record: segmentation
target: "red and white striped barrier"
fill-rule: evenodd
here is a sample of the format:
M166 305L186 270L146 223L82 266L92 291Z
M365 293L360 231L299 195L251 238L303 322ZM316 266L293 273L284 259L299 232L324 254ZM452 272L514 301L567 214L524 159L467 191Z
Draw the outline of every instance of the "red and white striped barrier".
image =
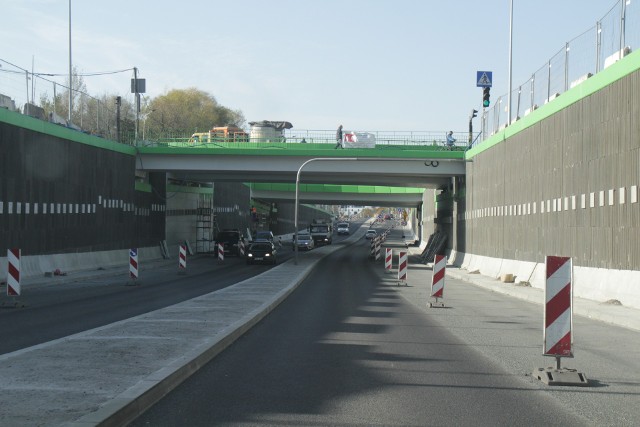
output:
M405 251L399 251L398 274L398 286L402 283L407 284L408 258L408 253Z
M444 307L444 303L438 300L443 298L445 279L446 268L447 258L443 255L435 255L434 260L431 293L431 297L435 299L435 302L430 302L428 307Z
M385 248L385 272L391 272L392 268L392 262L393 252L392 248Z
M546 270L544 319L543 346L543 355L556 357L556 367L538 368L532 372L532 377L536 378L549 385L588 386L588 380L585 374L573 369L561 368L561 357L573 357L572 310L572 261L570 257L547 256L545 260Z
M137 248L131 248L130 251L129 273L130 279L135 280L138 278L138 255Z
M245 246L244 239L240 239L238 244L239 246L239 255L242 257L246 256L245 255Z
M218 246L218 260L220 261L224 261L224 245L223 243L219 243Z
M20 279L20 263L21 249L8 249L7 254L8 266L7 289L7 296L20 296L21 292Z
M378 261L381 257L381 245L382 237L376 237L375 242L375 261Z
M178 264L179 271L185 271L186 269L186 245L180 245L179 248L179 266Z
M544 336L543 355L559 357L573 357L572 348L572 263L571 257L546 256L546 283L545 287Z
M370 246L370 257L373 258L375 257L375 239L371 239Z

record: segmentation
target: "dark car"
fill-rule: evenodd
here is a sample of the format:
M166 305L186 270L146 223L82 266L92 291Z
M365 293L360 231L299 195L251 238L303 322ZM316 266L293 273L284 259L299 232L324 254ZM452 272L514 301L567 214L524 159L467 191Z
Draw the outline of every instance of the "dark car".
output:
M274 240L274 234L270 231L257 231L255 235L253 240L256 241L268 241L273 242Z
M243 237L239 230L232 229L228 229L219 232L216 238L216 244L223 244L224 252L225 256L228 255L232 255L239 256L240 253L239 248L239 242Z
M261 241L259 242L255 242L249 245L246 254L246 260L247 264L259 263L272 264L277 264L277 251L275 246L272 242L266 241Z

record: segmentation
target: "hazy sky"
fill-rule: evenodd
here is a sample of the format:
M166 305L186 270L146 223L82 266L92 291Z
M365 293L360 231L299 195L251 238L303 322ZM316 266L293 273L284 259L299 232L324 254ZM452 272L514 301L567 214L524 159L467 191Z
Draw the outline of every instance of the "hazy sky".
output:
M289 120L298 129L333 129L339 124L358 131L404 130L423 131L466 131L471 108L481 109L481 89L476 87L476 70L493 70L492 100L508 92L509 1L445 0L183 0L178 2L157 0L72 0L72 61L81 73L120 70L136 66L146 82L147 96L154 97L171 89L195 87L211 94L224 106L242 111L248 121ZM593 26L616 4L616 0L514 0L513 27L513 87L523 83L566 43ZM0 0L1 38L0 58L27 69L43 73L68 73L68 0ZM92 94L110 93L130 97L131 71L102 77L84 77L87 87ZM0 93L22 90L5 83L0 72ZM54 78L63 84L65 77Z

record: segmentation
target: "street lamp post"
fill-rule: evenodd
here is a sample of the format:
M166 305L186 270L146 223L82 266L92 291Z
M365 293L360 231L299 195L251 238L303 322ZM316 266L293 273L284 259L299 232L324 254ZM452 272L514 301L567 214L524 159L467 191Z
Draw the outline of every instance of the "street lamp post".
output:
M299 194L299 184L301 172L304 166L312 162L317 161L357 161L359 158L344 158L313 158L306 161L299 167L296 177L295 194L294 222L294 236L293 240L294 244L294 261L297 266L298 263L298 216Z
M509 59L508 82L509 89L508 96L508 101L507 112L508 110L507 126L511 124L512 110L512 53L513 15L513 0L510 0L510 13L509 36Z
M72 80L72 49L71 26L71 0L69 0L68 10L69 14L69 102L68 121L70 125L72 121L72 87L73 89Z
M315 161L373 161L377 162L394 161L398 161L398 159L386 158L370 158L348 157L342 157L338 158L313 158L306 161L299 167L296 177L295 190L294 228L294 236L293 240L294 244L294 252L295 254L294 259L296 266L298 263L298 247L297 243L298 227L298 216L299 194L299 182L302 169L308 164ZM439 164L439 160L432 160L421 158L405 158L404 161L417 161L424 162L424 167L432 167L436 168Z

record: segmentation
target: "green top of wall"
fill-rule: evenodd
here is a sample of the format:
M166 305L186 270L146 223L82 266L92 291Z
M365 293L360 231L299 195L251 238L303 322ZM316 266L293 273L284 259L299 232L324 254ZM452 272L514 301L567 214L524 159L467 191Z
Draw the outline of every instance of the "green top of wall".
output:
M541 106L526 116L518 120L503 130L498 132L466 152L466 160L470 159L514 135L521 132L560 111L585 98L613 83L640 69L640 51L635 51L576 86L563 93L551 102Z
M0 121L37 132L88 145L99 148L118 152L134 156L137 153L135 147L122 144L92 135L87 134L55 124L28 116L2 108L0 108Z

